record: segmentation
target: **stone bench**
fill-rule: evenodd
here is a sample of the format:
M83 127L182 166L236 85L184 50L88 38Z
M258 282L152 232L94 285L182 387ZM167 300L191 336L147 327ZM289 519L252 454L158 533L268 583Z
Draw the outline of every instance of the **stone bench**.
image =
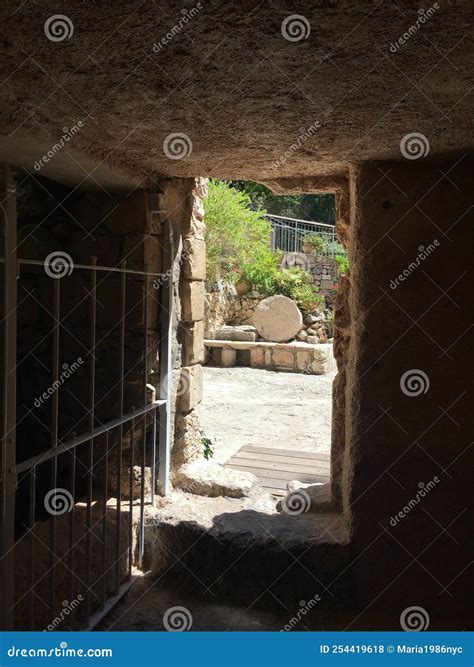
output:
M291 372L295 372L321 375L332 369L334 364L331 344L310 344L297 341L286 343L278 343L263 341L234 341L214 339L205 339L206 355L206 363L213 363L221 367L246 366Z

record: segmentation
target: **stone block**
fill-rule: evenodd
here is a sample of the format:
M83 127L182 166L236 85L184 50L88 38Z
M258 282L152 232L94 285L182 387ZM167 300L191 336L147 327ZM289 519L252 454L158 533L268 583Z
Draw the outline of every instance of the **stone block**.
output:
M181 306L182 310L181 315L182 320L186 322L199 321L204 319L204 305L205 301L204 282L200 281L193 281L183 280L181 283L180 295L181 299Z
M250 350L250 367L263 367L265 364L265 350L262 348L254 348Z
M297 350L296 355L296 367L298 371L306 372L313 360L313 349L308 349L306 350Z
M188 412L197 406L201 402L202 398L203 374L201 364L182 368L180 374L177 390L177 398L178 410L181 412Z
M203 447L199 421L196 413L194 411L181 415L176 422L176 427L174 445L171 452L171 463L173 470L185 463L188 463L202 456L202 451Z
M277 342L285 342L290 340L301 330L303 323L302 315L295 302L283 295L275 295L262 300L257 307L253 316L253 323L259 333L265 340Z
M237 498L246 497L253 495L261 490L260 484L257 477L251 473L234 470L203 459L199 459L191 463L186 464L179 469L176 474L175 482L179 487L188 492L211 497L224 496Z
M220 366L225 367L232 367L236 365L237 357L237 350L233 349L220 348L215 350L214 355L214 359Z
M204 280L206 277L206 245L204 240L195 238L185 238L183 243L182 264L184 277L190 280Z
M294 352L292 350L282 349L273 349L273 354L272 356L274 365L279 368L284 368L293 369L295 362Z
M189 366L203 362L204 356L204 321L197 321L199 322L185 323L181 324L182 336L183 366Z
M244 341L248 341L252 342L256 341L257 335L256 329L254 327L247 325L231 326L227 325L215 331L215 340Z

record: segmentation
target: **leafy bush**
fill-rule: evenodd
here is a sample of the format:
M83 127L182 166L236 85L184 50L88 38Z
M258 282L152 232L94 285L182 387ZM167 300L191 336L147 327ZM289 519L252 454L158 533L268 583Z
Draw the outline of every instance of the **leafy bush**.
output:
M265 212L261 210L250 210L251 200L248 195L233 188L227 182L211 180L209 184L209 193L205 203L207 278L215 280L219 267L223 268L226 280L236 283L242 280L263 296L282 294L296 301L303 312L311 311L316 307L324 307L324 298L318 292L317 288L309 283L310 277L308 273L297 267L280 269L281 254L270 251L271 223L264 217ZM318 242L323 240L316 235Z
M330 241L326 242L325 246L325 250L326 254L335 257L340 256L347 257L347 252L344 246L338 241L334 240L335 241Z
M325 249L325 240L319 235L314 233L310 233L303 237L303 244L311 244L313 247L315 252L322 253Z
M292 289L290 298L294 299L298 304L300 308L304 313L312 311L316 309L321 310L325 309L325 301L324 296L318 293L316 287L308 284L302 284L304 285L297 286Z
M264 296L271 296L277 294L281 294L295 300L303 312L309 312L317 308L322 309L325 305L324 297L318 293L318 288L309 283L310 275L299 267L279 268L279 258L271 253L257 258L254 263L245 264L242 268L242 278L253 287L255 291Z
M335 259L338 264L341 275L344 275L348 272L349 268L349 262L347 257L345 256L339 255L335 255L334 259Z
M215 279L219 265L223 268L225 274L235 282L240 278L239 269L245 263L251 263L258 257L270 253L271 223L264 217L265 210L251 210L251 200L248 194L239 191L231 187L228 183L223 181L211 180L209 184L209 192L204 204L205 209L207 273L208 279Z

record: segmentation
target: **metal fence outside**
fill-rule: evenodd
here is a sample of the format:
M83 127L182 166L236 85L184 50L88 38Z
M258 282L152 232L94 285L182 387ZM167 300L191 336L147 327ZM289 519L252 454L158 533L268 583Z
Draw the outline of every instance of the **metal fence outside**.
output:
M328 224L268 214L265 217L271 222L272 229L271 242L271 249L275 251L279 250L283 252L302 252L303 240L306 235L311 234L316 234L322 238L325 242L325 248L321 254L327 256L332 256L339 255L346 256L346 252L340 249L336 249L335 245L339 242L336 231L335 226Z

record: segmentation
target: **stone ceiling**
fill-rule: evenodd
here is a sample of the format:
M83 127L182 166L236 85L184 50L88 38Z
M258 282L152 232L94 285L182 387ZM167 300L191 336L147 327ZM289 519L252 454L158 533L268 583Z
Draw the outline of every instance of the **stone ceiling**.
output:
M409 0L316 0L298 2L243 0L239 2L154 0L41 2L16 0L2 5L1 76L0 157L28 167L75 127L77 131L42 168L45 175L66 160L72 165L73 180L97 166L97 176L108 169L145 183L159 174L263 179L305 175L340 173L349 162L374 159L403 159L403 150L428 153L425 159L472 152L472 22L474 7L472 0L441 0L422 3ZM414 133L424 136L401 142L403 138Z

